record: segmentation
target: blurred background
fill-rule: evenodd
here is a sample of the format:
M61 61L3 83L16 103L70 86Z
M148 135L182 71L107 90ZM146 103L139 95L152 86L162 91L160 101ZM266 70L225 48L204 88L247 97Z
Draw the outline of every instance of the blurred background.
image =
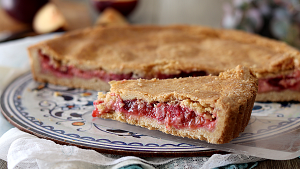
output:
M218 28L239 29L258 34L271 38L281 40L299 48L300 46L299 36L300 32L300 6L298 0L201 0L121 0L0 0L0 42L7 41L28 36L32 36L54 32L69 31L91 26L106 26L128 24L156 24L160 25L173 24L186 24L203 25ZM110 7L116 10L105 11Z

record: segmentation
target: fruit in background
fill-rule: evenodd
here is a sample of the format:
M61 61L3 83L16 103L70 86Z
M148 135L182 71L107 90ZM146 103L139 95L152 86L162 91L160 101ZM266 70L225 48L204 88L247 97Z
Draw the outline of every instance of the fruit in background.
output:
M96 9L100 12L103 12L106 8L110 7L115 9L125 16L129 15L134 9L136 6L138 2L138 0L91 0Z
M91 26L92 24L91 15L90 17L89 8L84 4L86 3L82 1L62 0L50 0L52 1L48 3L41 8L36 14L34 18L33 24L33 28L36 33L47 33L57 31L67 31L72 30L79 29Z
M120 13L116 10L112 8L106 8L98 18L96 21L96 25L103 26L116 26L127 25L129 24L122 14Z
M1 8L3 8L6 12L9 15L15 19L21 22L26 23L32 23L34 17L37 11L44 5L49 1L47 0L1 0Z
M39 10L36 14L34 18L33 24L33 28L36 33L41 33L39 34L53 32L63 28L64 27L66 22L64 17L57 8L56 5L50 2L51 3L48 3Z

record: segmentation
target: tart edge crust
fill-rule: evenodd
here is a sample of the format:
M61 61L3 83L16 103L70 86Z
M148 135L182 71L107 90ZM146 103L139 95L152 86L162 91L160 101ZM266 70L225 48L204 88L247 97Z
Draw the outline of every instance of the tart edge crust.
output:
M128 120L123 113L116 111L111 112L100 115L101 118L116 120L117 121L134 125L144 127L150 130L158 130L168 134L171 134L175 136L185 137L195 139L204 140L210 143L218 144L222 144L230 142L233 139L239 136L240 133L243 132L249 121L254 103L255 99L255 95L254 95L243 101L239 106L235 106L231 108L224 104L221 106L225 108L224 112L217 111L217 122L216 127L213 131L209 131L204 128L200 128L195 130L191 130L186 128L184 129L176 129L172 127L168 130L165 125L157 123L157 121L147 117L137 117L133 116Z

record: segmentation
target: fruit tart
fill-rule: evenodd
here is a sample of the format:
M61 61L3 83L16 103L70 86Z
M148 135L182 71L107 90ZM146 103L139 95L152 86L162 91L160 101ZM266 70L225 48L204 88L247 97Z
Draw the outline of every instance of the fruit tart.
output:
M246 127L250 118L257 91L257 79L249 69L238 65L236 68L222 73L218 76L209 76L166 79L161 80L155 79L147 80L143 79L115 81L110 82L111 87L110 91L106 94L99 92L98 98L94 103L95 109L93 112L93 117L107 118L147 128L151 130L158 130L172 135L196 139L205 140L210 143L218 144L227 143L238 136Z
M259 82L257 101L300 101L300 75L299 60L300 56L299 51L281 42L261 37L256 35L234 30L215 29L199 26L178 25L168 26L129 26L103 27L96 27L67 33L57 38L45 41L29 47L29 51L34 79L41 82L45 82L72 87L108 91L110 87L108 82L113 80L134 79L150 79L155 78L160 79L210 75L217 75L223 71L234 68L238 65L249 67L254 70Z

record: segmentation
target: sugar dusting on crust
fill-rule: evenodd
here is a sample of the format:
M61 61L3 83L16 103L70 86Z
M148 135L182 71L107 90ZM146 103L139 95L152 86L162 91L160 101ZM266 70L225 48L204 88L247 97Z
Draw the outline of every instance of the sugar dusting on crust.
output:
M136 80L116 81L110 82L111 88L111 93L115 93L120 95L123 99L127 100L134 99L140 99L144 100L148 102L158 101L163 102L168 102L174 100L180 100L186 102L197 102L204 107L210 107L219 99L223 97L230 97L233 101L238 101L239 98L236 98L236 96L249 96L254 94L257 90L257 80L253 72L247 68L242 66L238 66L234 69L232 69L222 73L218 76L192 77L187 78L171 79L157 80L159 79L146 80L142 79Z
M116 27L104 28L98 27L85 29L68 33L60 37L46 41L30 47L30 51L36 48L42 49L42 51L55 59L60 60L62 64L69 64L83 70L94 69L102 69L112 73L132 73L140 75L154 75L158 73L173 74L181 70L191 71L194 70L203 70L214 74L234 67L239 64L253 68L262 76L274 72L290 70L294 66L299 66L299 60L300 56L299 52L286 44L250 34L238 31L218 29L214 29L200 26L176 25L170 26L138 26ZM293 58L295 63L289 61Z
M233 78L237 78L243 80L247 80L254 79L255 77L254 73L252 71L251 72L249 68L241 66L242 65L238 65L235 69L231 69L224 72L221 72L219 76L219 78L224 79Z
M234 69L228 70L224 72L220 73L219 78L222 79L231 79L233 78L238 79L241 81L238 83L234 83L234 81L231 85L234 90L228 93L230 94L234 93L235 94L238 96L243 95L252 95L252 94L257 92L257 87L258 81L256 77L254 72L250 69L249 68L239 65ZM247 91L243 89L253 89L248 91Z

